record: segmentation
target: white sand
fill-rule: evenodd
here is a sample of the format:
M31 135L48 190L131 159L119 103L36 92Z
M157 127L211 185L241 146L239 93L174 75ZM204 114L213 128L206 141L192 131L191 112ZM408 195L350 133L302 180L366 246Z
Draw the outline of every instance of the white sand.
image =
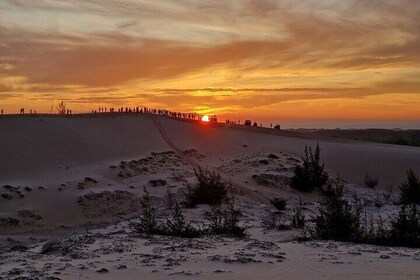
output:
M31 278L53 276L63 279L167 279L189 278L208 279L224 278L233 279L418 279L420 275L418 268L420 257L418 250L327 242L294 243L290 241L301 234L298 230L285 231L263 230L260 224L261 218L271 208L257 199L278 196L289 198L287 216L302 196L307 217L316 214L319 198L313 194L302 195L291 190L284 181L291 175L291 167L296 164L306 144L315 145L317 140L286 137L254 128L201 125L161 117L157 117L172 143L182 150L191 150L184 153L197 164L215 169L231 179L240 189L237 205L245 213L240 222L249 228L250 237L245 240L217 237L206 237L194 240L160 237L155 237L152 241L133 235L126 223L116 216L129 218L136 215L144 186L148 187L155 206L160 206L159 217L164 219L170 215L171 210L165 209L165 195L168 188L181 200L186 183L194 181L192 167L178 155L164 139L153 121L153 115L128 115L98 116L50 117L0 117L0 194L7 194L8 198L0 197L0 219L14 218L19 220L18 225L4 224L0 230L0 276L9 279L26 275ZM354 190L365 198L383 200L383 213L395 213L396 209L392 202L398 195L395 190L390 201L384 201L382 193L390 185L398 185L404 178L406 169L410 168L420 174L420 148L342 141L319 141L327 170L333 175L339 172L349 183L348 196ZM56 252L47 255L38 253L46 240L58 239L63 246L70 244L70 253ZM358 185L367 171L381 180L379 190L368 190ZM207 206L184 210L188 219L201 221ZM258 185L252 175L273 176L272 186ZM25 252L9 251L10 247L17 244L28 246ZM165 180L165 186L153 186L153 180ZM279 159L269 159L268 154L276 154ZM102 268L109 269L105 274L96 271ZM259 163L260 159L268 159L267 164ZM127 268L117 269L123 263Z

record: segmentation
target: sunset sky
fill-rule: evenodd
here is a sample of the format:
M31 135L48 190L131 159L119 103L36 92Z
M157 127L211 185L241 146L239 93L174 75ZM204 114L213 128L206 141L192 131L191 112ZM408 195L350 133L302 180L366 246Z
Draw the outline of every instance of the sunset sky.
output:
M250 119L265 123L280 123L287 126L348 127L387 127L420 128L420 0L235 0L229 1L185 0L0 0L0 107L7 113L18 113L20 107L50 113L51 106L63 100L76 112L89 112L93 107L146 106L207 114L217 114L222 119Z

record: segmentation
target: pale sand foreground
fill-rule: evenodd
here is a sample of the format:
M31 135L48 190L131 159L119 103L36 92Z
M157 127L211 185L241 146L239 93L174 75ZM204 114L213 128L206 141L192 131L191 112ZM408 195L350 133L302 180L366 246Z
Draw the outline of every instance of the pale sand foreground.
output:
M287 217L302 197L307 217L316 215L319 199L316 195L303 195L291 190L287 184L293 165L297 163L305 145L316 145L316 140L293 138L266 133L263 129L201 125L160 117L156 117L169 139L167 143L150 115L109 116L43 117L0 117L0 131L3 136L0 140L0 194L5 194L0 199L1 234L0 239L0 276L10 280L24 275L30 279L56 277L63 279L175 279L187 277L202 279L280 279L419 279L420 254L418 250L325 242L298 243L290 241L301 234L299 230L282 231L264 230L261 226L261 218L273 209L262 201L275 196L289 198ZM136 217L144 185L148 187L155 206L160 207L159 216L163 219L169 216L172 210L166 208L165 195L169 189L181 202L186 184L194 182L191 161L202 166L217 170L238 186L237 206L245 213L240 222L249 228L250 238L243 240L225 237L208 237L191 240L163 237L141 238L133 234L125 221L117 217ZM371 210L374 214L396 213L397 209L392 203L398 195L395 187L390 200L384 200L383 193L390 185L398 185L404 178L406 169L410 168L420 174L420 148L351 142L321 141L322 157L330 174L340 174L350 183L346 195L351 196L353 190L372 201L380 201L385 205L379 210L372 205ZM359 186L366 171L381 180L378 190L368 190ZM203 206L184 210L187 218L199 223L208 207ZM41 247L47 240L60 240L49 254L40 254ZM173 148L182 150L187 159L174 152ZM109 272L96 272L105 267Z

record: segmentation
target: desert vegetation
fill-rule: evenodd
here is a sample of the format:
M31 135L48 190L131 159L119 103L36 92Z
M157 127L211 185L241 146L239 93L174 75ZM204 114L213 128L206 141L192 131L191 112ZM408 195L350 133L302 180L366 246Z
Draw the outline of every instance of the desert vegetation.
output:
M66 109L67 107L64 101L61 101L56 107L57 113L61 115L67 114L66 113Z
M298 207L293 208L293 212L290 218L286 215L287 205L287 200L283 198L274 198L269 200L276 210L273 212L271 211L262 216L261 221L261 226L266 229L289 230L293 228L304 228L305 224L305 216L302 210L302 203L301 199Z
M293 209L293 214L291 220L291 226L295 228L304 228L305 224L305 218L306 218L302 211L302 207L300 206Z
M291 184L291 188L304 192L311 192L318 189L322 195L322 199L317 216L313 218L313 226L310 231L313 238L383 245L416 247L420 247L420 215L417 210L420 203L420 181L411 169L407 171L407 179L401 184L399 201L401 205L398 216L385 222L381 217L375 219L367 214L363 217L362 213L367 213L366 204L362 202L361 198L354 194L351 202L344 197L345 182L340 178L330 178L320 161L321 151L318 144L314 153L310 147L306 147L302 161L302 165L295 166ZM300 228L304 227L305 219L300 208L294 208L291 226ZM266 228L283 228L283 224L279 222L279 216L271 215L263 218L263 223ZM374 189L379 184L379 179L371 176L366 172L364 179L364 185L370 189ZM285 209L285 202L279 199L273 199L272 203L280 212ZM375 200L374 204L378 209L382 207L383 203ZM384 198L389 200L391 195L391 191L384 193Z
M354 195L352 203L343 198L343 193L344 185L341 180L337 179L328 183L323 193L324 197L319 210L319 214L314 218L315 225L312 232L312 237L320 239L325 239L390 246L420 247L420 215L418 211L418 207L419 201L416 201L415 195L419 182L417 177L411 169L407 173L407 180L401 184L401 188L400 200L401 204L398 216L387 222L380 217L375 220L371 217L362 218L362 212L366 212L365 205L361 202L360 198Z
M270 202L278 211L282 211L286 210L287 202L287 200L282 198L273 198L275 199L271 199Z
M241 214L240 210L235 209L233 203L229 203L226 209L224 209L220 206L213 206L210 211L206 213L206 219L209 221L208 228L204 231L209 234L219 235L221 234L226 235L230 235L243 238L247 236L247 233L244 227L239 226L239 218Z
M185 194L186 198L183 204L186 207L194 207L200 204L215 205L219 205L224 202L228 201L228 193L229 183L224 181L218 173L210 171L206 169L198 168L194 172L197 182L193 187L189 185Z
M364 185L368 188L375 189L379 182L379 178L375 178L371 176L366 172L364 179Z
M160 226L156 220L156 209L151 206L149 193L146 188L145 186L144 189L144 193L141 203L140 222L136 223L131 223L132 228L138 233L157 234L161 233Z
M400 189L401 193L400 198L400 203L405 204L420 204L420 183L419 179L414 172L411 169L407 171L407 180L401 184Z
M320 239L329 239L341 241L352 241L356 239L360 231L361 215L361 208L354 204L352 205L343 198L343 193L344 185L341 179L334 180L331 180L327 185L324 191L324 197L321 203L318 216L314 220L315 223L314 236Z
M242 238L247 236L246 229L239 225L240 210L236 209L234 203L234 199L228 197L227 188L228 183L221 179L220 175L206 170L200 169L195 171L195 174L197 182L194 188L189 187L186 196L186 201L182 204L186 207L193 207L199 204L207 204L211 205L211 209L205 213L206 224L203 228L198 227L185 219L181 205L175 202L175 207L171 218L167 218L165 222L159 222L156 216L157 209L151 206L149 193L145 187L144 193L141 203L141 208L139 222L131 223L132 229L139 234L175 236L185 238L194 238L206 235L229 235Z
M320 188L327 183L329 177L328 173L324 169L324 165L320 161L321 150L318 143L314 152L313 152L311 147L305 146L304 156L302 158L302 165L296 165L294 169L294 175L291 181L291 187L299 191L306 192L311 192L315 190Z

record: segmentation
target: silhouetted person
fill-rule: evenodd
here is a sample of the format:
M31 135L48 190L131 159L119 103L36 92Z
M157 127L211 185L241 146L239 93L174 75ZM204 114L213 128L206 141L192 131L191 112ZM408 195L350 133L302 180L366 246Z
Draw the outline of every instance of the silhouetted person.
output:
M253 126L256 127L258 126L256 122L254 122Z
M3 111L4 112L2 108L1 110L1 115L3 115Z

